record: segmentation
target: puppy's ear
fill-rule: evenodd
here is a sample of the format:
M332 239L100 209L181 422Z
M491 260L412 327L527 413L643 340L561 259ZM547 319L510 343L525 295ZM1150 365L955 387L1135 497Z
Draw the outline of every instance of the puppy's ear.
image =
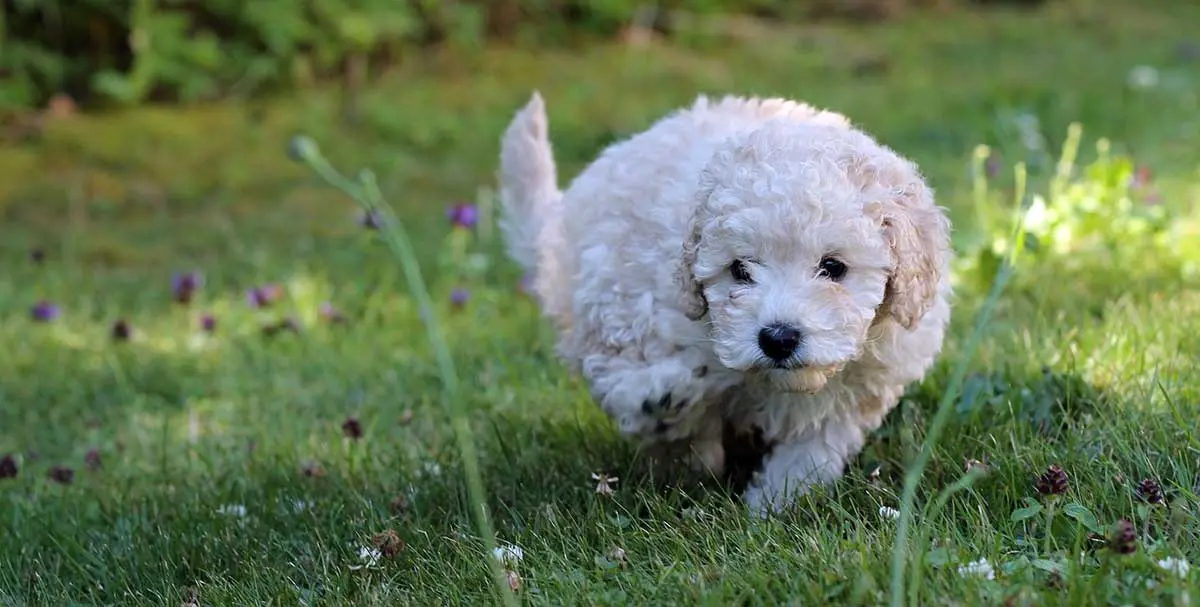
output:
M859 165L867 182L874 181L866 190L881 188L876 207L884 237L891 247L894 265L887 282L884 300L878 312L879 316L889 315L907 329L913 329L936 300L949 248L950 224L943 211L935 204L932 193L913 164L900 159L878 163L867 162Z
M708 303L702 285L695 279L694 266L697 260L704 224L708 215L706 204L707 195L712 189L706 189L700 193L698 203L690 218L686 229L680 258L675 273L675 281L679 291L679 300L684 313L690 320L698 321L708 313Z

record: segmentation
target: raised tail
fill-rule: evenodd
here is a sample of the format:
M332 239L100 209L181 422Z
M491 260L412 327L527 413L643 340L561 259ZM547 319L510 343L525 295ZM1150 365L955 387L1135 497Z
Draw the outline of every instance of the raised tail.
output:
M562 194L557 185L557 174L548 132L544 103L539 93L534 92L526 106L516 114L502 137L499 176L499 190L501 206L500 227L505 238L509 255L531 276L535 290L547 314L558 317L557 305L552 302L565 286L556 284L560 276L557 254L562 237L562 212L560 205Z

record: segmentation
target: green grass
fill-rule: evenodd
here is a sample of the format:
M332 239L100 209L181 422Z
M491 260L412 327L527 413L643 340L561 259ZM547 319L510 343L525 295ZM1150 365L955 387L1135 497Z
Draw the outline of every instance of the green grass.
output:
M1013 596L1015 605L1183 604L1200 596L1200 570L1181 581L1154 564L1169 555L1200 565L1200 433L1200 274L1200 66L1176 53L1200 21L1197 7L1110 2L1084 16L1067 11L921 17L873 29L829 26L763 30L741 40L704 40L640 49L606 46L558 52L495 48L482 57L437 57L381 79L366 94L359 128L335 127L337 93L315 89L289 99L84 116L52 124L38 143L0 150L0 454L13 453L21 472L0 482L0 605L178 604L195 595L201 604L482 604L495 598L433 352L401 268L377 233L359 229L351 201L284 155L291 134L308 133L344 173L370 167L411 234L459 375L459 405L469 414L493 525L500 541L522 546L520 598L541 604L886 604L896 522L879 514L880 506L897 507L906 466L916 457L990 283L993 241L1011 228L1015 163L1028 162L1030 194L1050 195L1073 233L1025 253L997 307L917 491L904 597L918 604L998 604ZM535 86L547 99L557 153L567 177L613 138L632 132L701 91L789 95L837 109L921 164L954 219L961 263L953 333L934 372L911 392L837 485L811 493L795 510L767 521L751 520L723 486L655 476L552 356L550 332L526 297L487 217L475 233L450 229L443 208L491 184L500 131ZM1118 556L1087 537L1087 512L1101 533L1122 517L1138 528L1138 553ZM1033 483L1052 462L1071 476L1049 527ZM1138 191L1122 210L1124 156L1153 169L1157 207ZM359 549L390 528L406 543L397 555L360 570ZM1069 185L1051 178L1073 122L1083 124L1079 159ZM171 273L202 270L207 280L190 307L171 302ZM246 305L244 290L272 280L286 286L286 298L264 311ZM1047 153L1029 152L1007 115L1037 115ZM976 144L996 151L1002 169L980 192L972 175ZM971 458L985 461L989 473L939 503ZM1158 479L1170 506L1146 507L1134 487L1142 478ZM1158 67L1158 86L1133 91L1126 76L1138 64ZM63 316L49 324L31 322L28 309L41 298L60 304ZM996 580L960 575L956 568L983 557L996 568ZM291 314L303 330L264 337L260 327ZM135 327L134 340L114 344L109 327L120 317ZM593 471L618 477L612 497L596 494ZM318 306L328 299L350 322L323 322ZM362 423L361 440L346 438L340 426L352 415ZM1159 208L1161 226L1143 229L1134 216ZM198 331L198 317L210 311L219 321L213 336ZM54 465L75 470L71 485L50 481ZM448 302L457 285L472 295L461 309ZM865 74L854 66L878 57L886 69ZM1095 151L1102 136L1112 144L1110 161ZM42 266L27 260L34 246L47 252ZM93 448L101 456L98 470L84 463Z

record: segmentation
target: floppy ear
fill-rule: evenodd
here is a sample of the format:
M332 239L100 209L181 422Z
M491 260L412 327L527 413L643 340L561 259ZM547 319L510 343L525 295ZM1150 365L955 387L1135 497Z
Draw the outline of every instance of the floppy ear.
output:
M675 279L679 292L679 300L684 313L690 320L698 321L708 313L708 303L701 284L695 279L694 268L700 245L704 219L707 215L704 202L701 200L689 220L686 230L680 258L675 274Z
M891 248L894 264L888 279L884 299L876 317L890 316L907 329L913 329L936 300L948 252L950 224L942 209L936 206L932 193L912 164L900 159L879 165L868 162L859 165L865 184L873 181L882 188L882 196L875 204L884 237Z

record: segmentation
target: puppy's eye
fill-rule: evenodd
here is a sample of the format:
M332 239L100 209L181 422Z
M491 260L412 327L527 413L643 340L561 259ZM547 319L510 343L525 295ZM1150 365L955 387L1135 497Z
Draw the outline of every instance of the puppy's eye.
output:
M749 284L753 283L753 278L750 273L747 264L744 260L738 259L733 262L730 266L730 274L735 280L741 283Z
M840 281L847 271L847 268L844 263L837 259L832 257L823 257L818 265L818 276L824 277L834 281Z

